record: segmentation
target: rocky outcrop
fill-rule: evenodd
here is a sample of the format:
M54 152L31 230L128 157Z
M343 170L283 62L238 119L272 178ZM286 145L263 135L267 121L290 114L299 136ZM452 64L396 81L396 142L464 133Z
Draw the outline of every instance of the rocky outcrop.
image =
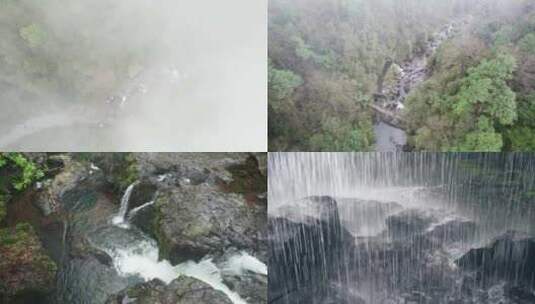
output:
M134 224L152 236L158 241L161 257L170 260L174 265L190 259L197 260L209 254L222 254L227 248L242 249L252 253L260 259L266 261L267 243L266 239L267 213L266 191L267 185L266 177L260 170L261 166L256 156L244 154L152 154L136 154L140 180L155 185L157 194L154 204L140 211L132 220ZM142 201L133 192L132 201Z
M455 242L465 242L473 240L476 234L476 230L477 228L475 222L469 220L463 219L450 219L452 220L433 226L435 227L430 228L426 235L433 239L434 242L440 244L449 244Z
M269 303L292 303L296 300L308 299L312 295L330 295L329 288L331 279L336 282L346 277L344 273L347 269L343 263L345 251L350 251L353 238L350 233L343 228L341 224L336 200L329 196L311 197L280 207L277 213L282 216L269 219L270 254L269 259Z
M5 303L33 303L52 292L54 288L56 271L57 269L56 264L46 255L36 234L31 225L27 224L19 224L15 227L7 228L0 230L0 302Z
M223 304L233 304L223 292L215 290L208 285L196 279L185 276L181 276L167 285L159 280L154 280L128 288L115 295L111 296L106 302L106 304L122 304L126 303L149 304L159 303L160 304L210 304L214 303Z
M257 250L262 247L261 232L265 225L266 210L260 206L248 206L242 196L231 193L223 193L207 183L195 186L186 186L176 189L164 190L159 193L155 203L156 212L152 222L155 236L158 240L163 257L167 258L174 263L178 263L191 259L197 260L208 254L222 253L225 249L231 247L239 249Z
M396 239L400 239L409 237L413 236L417 233L421 233L425 231L436 219L434 216L422 210L418 209L409 209L390 216L386 220L386 224L388 228L388 232L390 236Z
M49 157L47 162L56 162L58 173L38 184L39 195L34 203L41 211L43 215L47 216L55 212L74 207L67 204L65 202L73 201L70 196L76 196L81 184L84 183L87 188L92 188L97 189L105 187L105 180L103 176L102 171L92 167L88 164L74 160L69 155L54 155Z
M482 274L481 279L483 280L487 279L492 280L497 277L509 280L517 284L529 286L531 288L535 288L535 238L523 233L510 231L495 239L489 246L485 247L472 249L455 262L463 269L476 271L478 273Z

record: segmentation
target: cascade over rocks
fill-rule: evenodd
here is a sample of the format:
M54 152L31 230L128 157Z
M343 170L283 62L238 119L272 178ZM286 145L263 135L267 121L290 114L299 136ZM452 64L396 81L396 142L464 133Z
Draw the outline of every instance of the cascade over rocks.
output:
M218 153L214 154L110 154L83 154L35 154L34 159L55 169L26 197L36 198L28 201L29 206L35 204L38 221L44 223L38 232L46 237L43 250L36 235L29 252L22 256L31 258L36 264L49 254L58 265L57 276L55 268L48 272L28 262L28 267L20 271L18 286L11 285L16 279L12 272L0 270L0 300L16 298L28 302L35 302L34 297L50 296L50 302L100 304L105 303L129 303L135 294L136 303L231 303L236 299L204 283L202 271L199 280L182 275L167 285L159 280L143 281L158 278L168 282L177 277L180 271L193 266L193 275L196 267L202 267L190 261L214 260L221 275L221 285L234 295L250 303L267 303L267 275L262 271L226 271L225 264L232 256L244 252L265 268L258 260L267 263L267 176L265 154ZM121 197L134 182L123 225L114 224L113 219L118 213ZM12 267L21 261L5 259L4 253L17 252L0 244L0 267ZM136 266L146 262L155 264L148 270ZM186 261L190 262L177 267L172 266ZM11 275L7 278L1 278L2 273ZM43 231L49 227L54 227L54 231Z
M262 253L267 252L266 231L267 204L265 196L266 177L259 169L266 164L261 165L255 155L247 157L242 154L168 154L156 154L145 153L136 155L139 176L148 189L158 193L154 198L154 204L140 210L132 220L134 224L157 240L160 248L161 257L170 260L174 265L190 259L198 260L208 254L220 254L227 248L252 250L259 259L266 261ZM143 200L138 198L135 189L131 199L136 202L131 207L138 206L148 201L147 194Z
M167 285L161 281L157 279L130 287L122 291L115 295L109 297L105 304L122 304L126 303L149 304L159 303L160 304L211 304L215 303L226 304L233 304L223 292L215 290L207 284L193 278L185 276L181 276Z

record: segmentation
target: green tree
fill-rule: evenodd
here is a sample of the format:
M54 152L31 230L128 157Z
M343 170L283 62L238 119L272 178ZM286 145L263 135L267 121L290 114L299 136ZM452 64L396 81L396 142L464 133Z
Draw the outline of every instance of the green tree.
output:
M502 135L495 132L495 130L490 121L486 116L481 116L478 121L476 130L469 132L465 135L464 139L459 145L452 147L451 150L463 152L466 151L476 151L495 152L499 152L502 148L503 144Z
M29 47L34 48L36 48L42 45L46 42L47 38L47 34L40 25L33 23L29 25L21 28L20 27L19 33L21 37L25 40Z
M303 84L302 78L291 71L287 70L276 69L271 63L269 63L268 72L268 91L270 104L273 108L278 111L284 108L284 104L291 101L291 97L293 93L296 88Z
M332 117L323 121L322 131L312 136L309 142L310 149L313 151L366 151L370 149L372 136L371 132L367 132L366 130L371 130L371 126L366 127L362 126L352 126L351 124L345 123L336 117Z
M507 86L507 81L511 79L516 66L515 58L511 55L502 53L492 60L484 60L481 64L476 67L469 69L467 77L463 79L459 92L455 97L455 102L453 106L453 112L458 118L471 119L486 115L494 122L498 122L503 125L509 125L513 123L517 117L516 94Z

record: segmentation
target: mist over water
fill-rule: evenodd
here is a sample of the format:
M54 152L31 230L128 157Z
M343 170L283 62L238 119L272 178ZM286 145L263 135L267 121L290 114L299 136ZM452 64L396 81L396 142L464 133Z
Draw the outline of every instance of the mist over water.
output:
M3 133L0 137L0 149L53 150L190 151L194 150L219 151L266 150L266 106L266 1L233 0L224 2L202 1L151 1L145 0L123 1L48 1L44 3L30 0L16 1L9 0L0 2L0 16L5 20L0 31L0 104L3 110L0 117Z
M269 161L269 209L272 250L270 260L270 303L291 303L302 301L313 303L529 303L534 300L535 265L531 262L535 254L535 205L533 201L535 159L534 154L448 153L271 153Z

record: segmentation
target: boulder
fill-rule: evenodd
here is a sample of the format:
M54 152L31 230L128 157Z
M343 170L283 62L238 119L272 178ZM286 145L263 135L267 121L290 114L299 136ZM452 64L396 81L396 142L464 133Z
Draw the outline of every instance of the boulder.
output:
M222 254L226 248L249 249L258 250L263 247L261 234L266 225L266 209L261 206L251 206L246 203L242 196L235 194L222 192L207 184L164 190L159 193L155 203L156 212L152 220L152 231L158 242L163 257L175 264L191 259L198 260L208 254Z
M242 153L216 153L196 154L184 153L162 154L143 153L135 155L138 165L140 178L150 184L154 185L157 193L154 204L143 209L132 219L133 223L158 241L161 257L177 264L191 259L198 260L209 254L221 254L228 248L253 250L260 259L266 262L267 242L266 234L267 220L267 205L265 193L267 189L267 178L261 173L259 160L256 156ZM132 201L137 200L133 192Z
M214 303L227 304L233 304L223 292L215 290L205 283L193 278L185 276L181 276L173 281L168 285L157 279L130 287L108 298L105 304L122 304L126 303L149 304L159 303L160 304L210 304Z
M305 296L310 293L301 293L305 290L313 290L317 292L327 289L331 280L336 282L345 277L346 263L343 263L346 251L351 251L353 240L352 235L341 226L336 200L328 196L320 197L311 197L282 206L277 214L286 216L270 217L269 222L270 253L269 258L269 302L296 297ZM298 302L306 298L301 298Z
M426 234L430 237L437 243L442 244L448 244L454 242L468 241L472 240L475 236L476 232L476 224L472 221L464 219L453 219L444 223L435 226Z
M428 228L430 227L432 223L436 221L436 218L431 214L423 210L417 209L409 209L400 212L396 214L390 216L386 219L386 223L388 230L388 234L395 239L402 239L414 236L415 234L422 233Z
M259 303L257 304L268 303L267 295L268 279L266 275L250 272L239 275L233 274L227 274L223 273L223 280L225 285L226 285L248 303Z
M495 239L486 247L472 249L456 261L459 266L466 270L471 270L481 274L481 280L490 280L497 277L512 281L516 284L525 285L535 289L535 238L524 233L513 231L509 231ZM482 283L490 283L485 281Z
M41 211L43 215L47 216L55 212L72 209L75 206L70 206L67 202L73 201L72 196L83 196L79 191L84 191L80 185L84 183L86 189L103 189L106 185L105 180L101 171L92 169L90 165L74 160L69 155L56 155L48 159L54 159L63 163L63 166L57 169L61 169L56 175L44 181L38 193L38 197L34 203Z
M224 255L217 257L214 261L218 268L221 269L221 275L223 279L223 283L231 290L235 292L244 300L248 303L267 303L267 292L268 286L267 265L261 265L259 261L255 261L254 257L243 251L239 252L232 250L227 250Z

